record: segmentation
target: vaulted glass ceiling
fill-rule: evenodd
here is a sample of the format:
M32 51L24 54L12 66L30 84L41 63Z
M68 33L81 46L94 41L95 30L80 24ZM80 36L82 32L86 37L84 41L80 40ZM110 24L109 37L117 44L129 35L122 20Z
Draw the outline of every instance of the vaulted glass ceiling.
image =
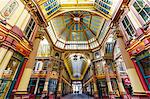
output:
M93 0L57 0L61 3L59 4L68 4L72 3L76 4L77 3L93 3L95 1Z
M77 53L73 53L75 54L70 54L69 56L65 57L64 61L65 63L65 65L72 80L82 80L90 63L87 57L86 58L83 54Z
M121 4L122 0L37 0L37 2L45 18L48 23L47 30L48 31L54 45L59 48L61 49L70 50L75 50L80 49L78 50L93 49L99 47L110 26L111 22L111 21L114 17L116 13L116 12Z

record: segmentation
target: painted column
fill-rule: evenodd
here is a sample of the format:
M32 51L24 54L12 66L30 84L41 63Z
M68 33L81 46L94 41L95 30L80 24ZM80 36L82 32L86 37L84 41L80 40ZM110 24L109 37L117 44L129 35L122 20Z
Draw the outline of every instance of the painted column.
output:
M127 51L123 40L123 36L121 35L121 31L120 30L116 30L115 32L115 36L117 40L117 45L118 43L122 56L124 61L127 69L127 73L131 82L131 85L133 89L134 94L136 95L145 93L145 92L141 83L138 75L135 68L133 63L131 59L130 58L130 57Z
M119 67L116 65L115 64L117 78L118 81L117 81L120 93L120 94L123 98L127 98L124 96L126 96L126 92L124 88L120 74Z
M95 99L99 99L97 86L96 84L96 80L95 76L93 76L93 80L94 92L94 97Z
M8 49L3 47L0 47L0 63L1 63Z
M35 36L35 40L33 42L33 49L29 56L29 60L27 62L26 67L24 71L19 85L17 91L26 92L24 94L28 93L27 92L27 88L30 80L30 77L32 73L34 64L35 64L35 60L37 53L40 42L43 38L42 35L39 34L36 38Z
M59 80L57 93L57 98L61 98L62 94L62 78L63 70L64 70L62 66L60 69L60 71Z
M113 92L111 81L109 74L109 70L107 69L110 67L106 66L105 65L105 70L106 80L108 88L109 95L111 99L113 99L113 95L114 97Z
M4 58L3 59L3 60L0 65L0 78L2 78L3 73L7 66L13 54L13 50L8 50Z
M94 92L94 97L95 99L99 99L97 86L96 83L96 71L95 73L96 69L94 64L93 63L94 68L93 73L93 80Z

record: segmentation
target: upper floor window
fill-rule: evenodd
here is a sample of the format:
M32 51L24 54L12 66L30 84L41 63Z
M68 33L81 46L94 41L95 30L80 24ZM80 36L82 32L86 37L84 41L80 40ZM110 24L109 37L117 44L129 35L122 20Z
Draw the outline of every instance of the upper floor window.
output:
M149 3L147 3L143 0L136 0L133 5L133 6L143 19L146 23L147 22L150 20L150 8L148 4Z
M126 31L130 37L134 37L135 36L135 32L133 26L131 22L127 16L125 16L122 22L123 25Z
M28 21L30 22L28 23L26 28L25 31L25 36L29 39L31 35L32 31L33 32L35 26L35 22L32 18Z

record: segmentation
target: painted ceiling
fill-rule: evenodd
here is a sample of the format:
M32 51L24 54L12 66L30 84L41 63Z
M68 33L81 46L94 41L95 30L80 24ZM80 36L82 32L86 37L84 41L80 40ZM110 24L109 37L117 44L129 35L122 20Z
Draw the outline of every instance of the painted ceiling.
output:
M70 11L72 12L67 12L60 15L52 19L51 22L54 29L55 33L57 37L64 40L65 41L87 41L87 43L90 39L95 38L96 38L97 34L98 36L99 30L102 26L104 22L105 19L95 14L89 12L83 11Z

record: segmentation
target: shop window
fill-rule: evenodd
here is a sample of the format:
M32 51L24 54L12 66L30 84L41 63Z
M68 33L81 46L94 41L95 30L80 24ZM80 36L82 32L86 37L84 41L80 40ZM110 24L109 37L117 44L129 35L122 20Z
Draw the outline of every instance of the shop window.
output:
M9 81L5 80L0 80L0 97L1 97L5 90L6 86Z
M98 91L100 97L107 96L108 96L108 89L107 84L105 79L102 79L97 81Z
M8 79L13 79L13 78L15 75L16 71L18 68L22 60L22 56L20 54L16 53L14 53L7 66L5 70L3 75L5 76L6 74L6 77L10 78Z
M31 18L29 21L25 30L25 34L26 38L28 38L29 39L31 35L32 31L33 32L35 25L35 21Z
M48 88L49 92L54 93L56 92L57 84L57 80L51 79L49 81Z
M21 63L23 59L22 55L19 54L15 52L14 53L9 62L3 73L2 77L3 76L2 80L1 78L0 81L0 97L3 93L8 92L8 88L9 89L12 82L13 80L14 82L14 79L17 73L16 71L18 71L20 63Z
M122 22L123 25L130 39L131 38L135 36L135 31L133 26L131 22L127 16L125 16Z
M45 78L40 78L39 80L38 87L36 93L37 96L43 95L42 94L44 87L45 82Z
M112 78L111 81L113 91L115 95L115 97L119 97L120 96L119 93L117 82L115 78Z
M149 3L147 3L143 0L135 0L135 1L133 5L133 6L143 19L146 23L147 22L150 21L150 8L148 4Z
M140 62L142 66L145 76L149 76L150 74L150 57L144 59L143 58Z
M36 88L37 78L31 78L28 86L28 92L32 94L34 94L35 86Z

